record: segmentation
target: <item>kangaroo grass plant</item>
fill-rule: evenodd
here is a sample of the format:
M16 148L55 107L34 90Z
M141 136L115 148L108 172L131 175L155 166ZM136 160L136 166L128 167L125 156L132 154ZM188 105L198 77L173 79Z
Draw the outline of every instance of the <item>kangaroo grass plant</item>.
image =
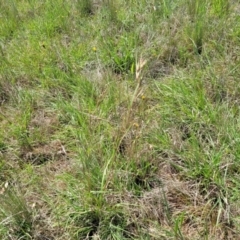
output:
M0 4L0 201L0 239L57 239L61 240L78 239L108 240L139 239L204 239L215 240L238 239L240 235L239 207L240 203L239 184L240 128L239 37L239 16L240 2L232 0L189 1L151 0L147 1L77 0L38 1L34 0L10 1L2 0Z

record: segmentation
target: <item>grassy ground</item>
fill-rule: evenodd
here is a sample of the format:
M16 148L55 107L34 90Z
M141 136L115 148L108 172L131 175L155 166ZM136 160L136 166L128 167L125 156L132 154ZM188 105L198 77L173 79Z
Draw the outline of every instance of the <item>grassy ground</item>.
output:
M142 0L138 1L108 0L101 1L83 0L58 0L54 1L20 0L0 0L0 218L0 239L57 239L61 240L76 239L143 239L219 239L239 239L240 233L240 82L240 30L239 1L229 0Z

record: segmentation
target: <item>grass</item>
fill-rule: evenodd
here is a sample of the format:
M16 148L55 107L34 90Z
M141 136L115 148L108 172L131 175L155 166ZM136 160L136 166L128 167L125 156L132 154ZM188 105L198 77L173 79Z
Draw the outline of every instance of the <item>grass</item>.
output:
M0 239L116 239L237 239L240 234L239 221L240 136L239 107L240 87L239 80L239 66L240 60L238 55L240 34L238 13L240 4L234 0L189 1L154 1L98 1L86 0L29 1L1 0L0 5L0 162Z

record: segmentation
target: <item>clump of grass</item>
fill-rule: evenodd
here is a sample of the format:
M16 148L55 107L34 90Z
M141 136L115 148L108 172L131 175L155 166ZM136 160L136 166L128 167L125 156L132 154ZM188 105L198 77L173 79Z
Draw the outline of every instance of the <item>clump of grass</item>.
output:
M135 36L128 37L127 35L125 36L120 36L110 40L111 41L104 41L103 50L104 48L103 55L103 61L106 61L106 65L111 67L115 73L119 74L122 73L128 73L132 70L133 73L134 71L136 59L135 58L136 54L137 42L137 40Z
M89 16L93 14L93 1L91 0L77 0L77 2L76 6L82 16Z
M229 13L230 3L228 0L214 0L210 2L212 10L212 13L217 16L222 17L228 14Z
M3 190L0 196L1 202L1 211L0 215L1 219L1 230L6 233L6 235L1 237L11 236L11 238L15 238L20 239L22 238L27 239L31 239L33 228L33 217L31 211L27 205L26 206L26 202L21 194L12 189L5 184L5 189L3 186Z
M164 239L237 239L239 235L239 179L240 173L238 165L239 153L239 77L238 64L240 60L237 54L239 39L238 2L221 0L197 1L127 1L58 0L56 4L49 1L11 1L2 1L1 15L0 68L0 176L0 236L4 239ZM17 190L13 179L17 179L21 192Z
M116 1L110 0L105 0L104 3L103 7L104 7L105 12L108 23L113 24L119 24L118 19L118 3Z
M20 19L21 21L20 16L17 4L13 1L7 2L9 1L3 1L1 4L1 11L3 15L3 23L1 26L2 37L9 39L11 39L13 36L19 25Z

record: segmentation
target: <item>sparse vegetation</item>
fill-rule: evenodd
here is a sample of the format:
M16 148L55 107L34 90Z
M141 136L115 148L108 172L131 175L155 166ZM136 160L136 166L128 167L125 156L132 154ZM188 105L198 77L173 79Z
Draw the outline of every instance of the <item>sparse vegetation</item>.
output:
M115 0L74 0L39 1L33 0L0 0L0 203L0 239L57 239L61 240L76 239L111 240L136 239L207 239L211 240L238 239L240 235L240 197L239 188L240 170L239 166L240 148L240 108L239 51L240 31L239 16L240 2L232 0L180 0L176 1L166 0L131 1Z

